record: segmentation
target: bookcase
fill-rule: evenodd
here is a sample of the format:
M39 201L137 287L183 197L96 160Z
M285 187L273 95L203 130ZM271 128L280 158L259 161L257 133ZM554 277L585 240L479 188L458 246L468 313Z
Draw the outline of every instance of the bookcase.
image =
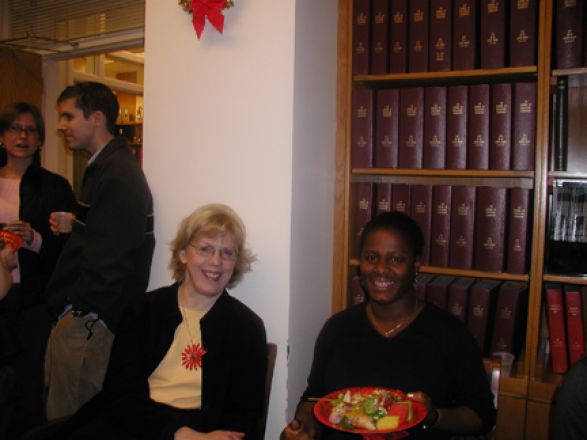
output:
M479 64L466 70L422 71L390 73L389 67L383 73L373 74L373 67L367 73L353 74L354 53L353 40L353 0L339 0L337 104L337 147L336 154L332 312L340 311L352 303L358 263L354 252L357 232L357 185L362 183L441 187L448 186L528 189L531 196L528 224L527 265L521 273L509 273L506 266L498 271L428 265L421 267L422 276L452 277L524 283L528 285L527 310L522 348L516 360L512 375L501 380L498 404L498 419L496 433L497 439L547 439L551 412L556 391L565 375L552 373L550 357L544 352L547 340L544 292L544 282L551 282L587 286L587 276L549 273L545 260L548 256L553 182L563 179L587 183L587 158L581 157L579 147L571 161L573 166L564 171L554 171L555 119L553 97L556 93L558 78L565 77L573 88L569 95L576 103L568 106L569 112L576 112L572 119L575 128L569 127L568 152L572 152L571 144L587 134L581 131L587 122L587 68L556 69L555 57L554 20L557 0L538 0L536 7L536 59L532 64L513 67L479 68ZM459 85L470 86L529 83L535 84L535 146L529 169L485 169L434 167L401 168L397 166L383 168L354 166L352 131L353 127L352 109L357 90L371 90L374 96L380 90L397 89L448 87Z

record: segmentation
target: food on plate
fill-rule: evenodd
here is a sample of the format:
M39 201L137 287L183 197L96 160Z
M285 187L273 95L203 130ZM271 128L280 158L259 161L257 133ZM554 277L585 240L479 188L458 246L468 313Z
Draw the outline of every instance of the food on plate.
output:
M0 231L0 249L4 248L5 244L10 244L13 250L16 251L21 247L23 243L21 237L11 232L5 231Z
M331 424L346 429L361 429L371 431L385 431L394 430L402 425L411 423L413 419L412 402L401 394L391 390L376 388L367 393L353 392L349 390L340 393L331 401L332 407L328 420Z

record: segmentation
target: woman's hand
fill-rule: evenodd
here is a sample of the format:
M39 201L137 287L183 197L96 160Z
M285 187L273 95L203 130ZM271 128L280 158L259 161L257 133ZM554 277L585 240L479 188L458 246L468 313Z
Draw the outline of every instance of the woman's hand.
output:
M311 402L301 402L298 406L294 419L284 428L280 436L280 440L312 440L318 438L318 431L319 427L313 416L313 408L314 404Z
M31 244L34 237L34 230L28 222L17 220L18 221L13 221L6 224L4 230L11 232L21 237L26 244L29 245Z
M244 433L240 432L227 431L223 431L219 430L208 433L201 433L194 430L186 426L184 426L175 432L174 436L174 440L242 440L244 437Z

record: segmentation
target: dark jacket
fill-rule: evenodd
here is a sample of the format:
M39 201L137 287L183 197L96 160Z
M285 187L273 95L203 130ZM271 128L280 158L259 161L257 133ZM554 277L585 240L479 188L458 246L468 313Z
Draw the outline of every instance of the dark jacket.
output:
M123 138L115 138L108 143L85 172L81 193L76 210L76 217L71 235L63 251L47 288L47 298L54 314L58 315L68 303L78 310L97 313L115 333L122 311L133 297L146 291L149 277L151 261L155 243L153 232L153 207L151 194L145 178Z
M177 302L178 285L174 284L144 295L127 309L113 344L111 357L102 392L82 408L69 422L68 430L77 432L78 427L85 425L95 426L90 432L106 432L96 422L109 424L110 428L124 431L128 435L119 438L154 439L173 439L174 432L184 424L204 433L219 429L246 432L245 438L251 440L260 438L257 431L264 409L264 383L266 371L266 334L262 320L246 306L225 291L201 320L202 344L206 351L202 361L202 407L200 412L193 410L180 410L150 401L148 378L164 357L173 340L175 331L182 319Z

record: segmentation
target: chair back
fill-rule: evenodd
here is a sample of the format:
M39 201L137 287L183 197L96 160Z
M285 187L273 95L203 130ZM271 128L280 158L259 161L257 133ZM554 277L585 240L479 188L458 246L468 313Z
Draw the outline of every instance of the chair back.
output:
M267 368L265 382L265 392L264 413L262 421L262 426L260 430L260 438L264 438L267 420L270 398L273 376L276 359L277 351L277 344L268 341L267 346Z

